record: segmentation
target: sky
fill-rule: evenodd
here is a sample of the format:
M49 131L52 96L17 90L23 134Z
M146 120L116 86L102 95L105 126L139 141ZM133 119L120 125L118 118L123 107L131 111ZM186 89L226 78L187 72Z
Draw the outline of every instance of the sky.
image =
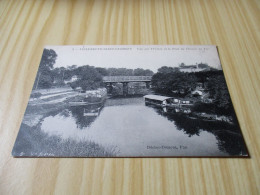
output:
M197 63L206 63L213 68L222 69L216 46L212 45L202 45L198 46L194 45L85 45L77 46L46 46L45 49L52 49L56 52L58 56L54 65L54 68L59 67L67 67L73 65L81 66L84 65L89 65L97 67L110 68L125 68L134 69L138 68L149 69L156 73L161 66L178 67L182 63L189 65L194 65Z

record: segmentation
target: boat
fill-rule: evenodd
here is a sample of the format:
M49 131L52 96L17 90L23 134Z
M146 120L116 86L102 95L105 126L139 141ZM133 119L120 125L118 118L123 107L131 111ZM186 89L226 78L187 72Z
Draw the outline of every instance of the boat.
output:
M189 109L182 109L182 112L187 114L191 113L191 110Z
M191 113L191 109L190 108L193 104L193 102L189 100L180 100L173 97L162 96L158 95L145 95L144 97L145 101L145 105L151 105L159 107L163 109L163 112L167 112L180 113L190 114Z
M88 109L84 109L84 111L83 116L94 117L98 116L100 113L101 107L99 108L90 110Z
M148 105L153 105L161 107L166 107L166 105L170 103L170 99L174 99L175 98L165 96L155 95L146 95L144 96L145 104Z
M189 100L180 100L173 97L170 97L158 95L145 95L144 97L146 106L147 105L154 105L162 107L166 107L176 109L174 108L179 108L183 107L184 110L186 111L184 107L188 107L192 106L193 104L193 102ZM188 108L186 109L189 110Z
M69 105L72 106L83 106L94 105L101 104L105 101L103 99L102 101L89 103L90 102L83 101L79 101L75 102L77 101L73 102L74 101L69 102Z
M83 102L69 102L69 105L72 106L83 106L88 105L88 103L86 102L81 101Z

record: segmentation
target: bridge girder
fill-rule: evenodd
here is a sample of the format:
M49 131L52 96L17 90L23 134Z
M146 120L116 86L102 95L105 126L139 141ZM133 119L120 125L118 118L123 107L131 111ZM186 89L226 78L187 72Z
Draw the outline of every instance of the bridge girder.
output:
M153 77L149 76L108 76L110 77L105 77L103 78L103 82L105 83L107 87L108 93L111 93L112 91L112 84L117 83L122 83L123 85L123 95L126 96L128 95L128 83L135 82L142 82L146 83L146 88L150 89L151 79Z

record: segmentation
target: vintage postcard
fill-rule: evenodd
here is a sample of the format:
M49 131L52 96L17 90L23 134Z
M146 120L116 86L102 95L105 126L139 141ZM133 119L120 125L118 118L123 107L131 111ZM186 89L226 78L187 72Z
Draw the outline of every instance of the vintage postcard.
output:
M45 46L28 104L12 153L16 157L245 157L249 156L232 103L227 87L216 46L208 45L87 45L83 46Z

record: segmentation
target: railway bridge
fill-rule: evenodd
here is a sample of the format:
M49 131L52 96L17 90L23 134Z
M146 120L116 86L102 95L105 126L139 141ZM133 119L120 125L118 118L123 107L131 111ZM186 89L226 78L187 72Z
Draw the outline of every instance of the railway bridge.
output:
M123 95L128 95L128 83L133 82L145 82L147 88L151 88L150 87L152 76L104 76L103 78L103 82L106 83L107 89L109 94L110 93L112 92L112 87L113 83L122 83L123 85Z

